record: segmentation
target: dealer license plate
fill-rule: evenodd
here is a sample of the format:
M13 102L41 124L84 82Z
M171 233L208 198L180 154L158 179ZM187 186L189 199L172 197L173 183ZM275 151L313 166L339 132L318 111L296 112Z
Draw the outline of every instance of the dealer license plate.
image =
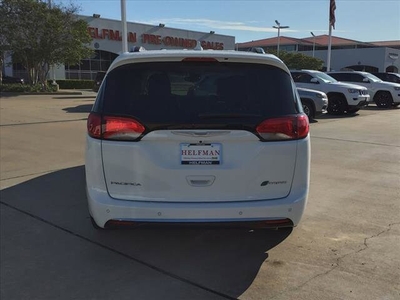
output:
M212 143L210 144L181 144L181 165L219 165L221 162L221 144Z

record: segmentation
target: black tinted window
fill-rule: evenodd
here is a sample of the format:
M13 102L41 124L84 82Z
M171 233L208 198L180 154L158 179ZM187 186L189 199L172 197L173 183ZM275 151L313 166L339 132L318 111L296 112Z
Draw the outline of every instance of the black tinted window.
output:
M350 74L351 76L351 81L354 82L363 82L364 78L365 77L359 74L355 73L354 74Z
M329 75L334 78L338 81L351 81L351 74L345 73L330 73Z
M391 74L387 74L387 78L385 80L392 82L399 83L400 83L400 75Z
M386 73L370 73L372 74L379 78L383 80L387 80L387 78L389 74L386 75Z
M306 73L292 72L292 76L294 81L296 82L303 83L311 83L312 76Z
M266 118L297 113L296 101L290 77L287 73L278 68L266 65L230 63L168 62L164 63L142 63L125 65L112 71L107 75L101 100L104 114L131 116L137 119L150 128L167 126L184 127L189 125L194 127L225 126L234 126L239 125L254 126Z

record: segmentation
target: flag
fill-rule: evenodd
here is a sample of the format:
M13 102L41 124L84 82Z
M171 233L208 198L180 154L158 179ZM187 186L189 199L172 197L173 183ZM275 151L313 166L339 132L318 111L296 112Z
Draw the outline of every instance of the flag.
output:
M335 20L336 22L335 15L336 5L335 0L330 0L330 14L329 21L330 27L331 25L334 29L335 27Z

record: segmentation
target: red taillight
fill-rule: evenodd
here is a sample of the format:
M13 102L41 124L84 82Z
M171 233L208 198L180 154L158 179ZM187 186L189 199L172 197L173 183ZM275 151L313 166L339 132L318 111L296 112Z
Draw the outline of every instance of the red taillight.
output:
M308 117L304 114L300 114L295 116L288 116L276 118L268 119L259 124L256 129L257 132L263 140L267 141L286 140L292 140L305 138L309 132L309 122Z
M188 57L183 59L182 58L182 62L218 62L218 60L214 58L210 57Z
M145 130L144 126L134 119L129 118L119 117L103 116L103 139L129 140L134 140L138 138Z
M93 137L94 138L101 138L101 116L97 114L93 113L90 113L87 122L87 129L89 136Z
M94 113L90 113L87 124L88 133L90 137L97 138L117 140L134 140L141 136L141 135L145 130L144 126L134 119L122 117L106 116L101 117L100 115Z

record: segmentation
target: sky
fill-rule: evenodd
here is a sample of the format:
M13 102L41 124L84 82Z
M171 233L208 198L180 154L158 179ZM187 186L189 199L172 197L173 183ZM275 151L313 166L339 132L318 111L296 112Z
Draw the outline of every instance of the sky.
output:
M289 29L281 30L281 36L300 38L310 37L312 32L316 35L328 34L329 24L329 0L283 0L277 1L263 0L253 1L207 0L197 1L147 0L143 1L127 0L127 21L157 25L162 22L166 27L208 32L212 30L219 34L234 36L237 43L268 38L277 36L277 30L273 28L276 19L284 26L289 26ZM335 28L332 33L335 36L366 42L392 40L400 40L400 0L336 0L336 19ZM80 14L86 15L99 14L104 18L121 20L120 0L75 0L57 1L53 2L65 4L71 3L80 8Z

